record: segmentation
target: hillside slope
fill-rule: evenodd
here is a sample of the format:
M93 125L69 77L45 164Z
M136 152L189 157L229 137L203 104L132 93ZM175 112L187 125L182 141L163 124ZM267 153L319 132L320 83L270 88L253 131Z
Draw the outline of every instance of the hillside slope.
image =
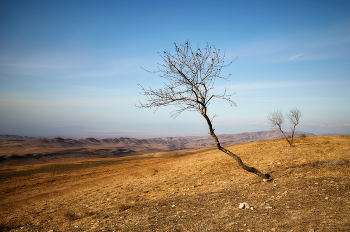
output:
M244 171L238 167L234 160L223 153L211 148L193 150L166 152L139 156L45 164L0 167L0 218L0 230L27 231L186 231L308 231L312 229L316 231L350 231L350 223L348 215L350 205L350 136L317 136L296 139L295 147L289 147L286 141L282 139L229 146L228 149L239 155L248 165L257 167L263 172L270 174L273 180L269 182L264 182L252 174ZM241 202L247 202L253 209L238 209Z

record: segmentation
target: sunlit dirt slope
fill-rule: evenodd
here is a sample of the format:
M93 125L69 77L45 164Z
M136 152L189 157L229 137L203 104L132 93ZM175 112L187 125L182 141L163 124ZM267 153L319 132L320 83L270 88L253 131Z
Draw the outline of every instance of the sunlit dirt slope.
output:
M317 136L296 139L295 147L290 147L284 139L243 144L227 147L241 157L245 163L271 175L272 181L266 182L239 168L233 159L214 148L158 153L129 157L114 158L15 166L4 166L0 168L0 230L25 231L311 231L350 231L350 161L350 136ZM254 209L238 209L241 202L247 202Z

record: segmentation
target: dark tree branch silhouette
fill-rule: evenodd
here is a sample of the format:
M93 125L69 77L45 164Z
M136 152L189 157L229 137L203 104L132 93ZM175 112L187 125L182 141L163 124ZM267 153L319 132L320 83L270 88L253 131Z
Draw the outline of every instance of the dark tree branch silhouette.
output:
M174 118L186 110L199 112L205 119L209 128L209 133L214 139L218 149L235 159L240 167L247 171L255 174L264 179L269 179L269 175L262 173L254 167L250 167L244 164L240 157L228 150L222 147L214 131L212 122L216 115L211 120L208 115L208 107L214 98L225 100L232 106L236 106L235 102L231 100L231 95L227 93L226 87L221 94L214 94L215 86L215 82L217 78L227 80L231 76L225 77L221 76L221 69L231 65L234 60L227 64L224 63L225 54L220 57L220 50L213 46L208 45L202 50L198 47L193 50L188 40L184 45L177 45L175 42L175 53L173 54L167 51L159 54L164 63L158 65L158 70L150 73L159 73L159 76L167 80L163 87L158 89L145 88L140 85L142 89L142 93L146 98L146 103L140 103L136 107L145 108L156 108L156 111L159 107L172 105L178 108L171 113Z

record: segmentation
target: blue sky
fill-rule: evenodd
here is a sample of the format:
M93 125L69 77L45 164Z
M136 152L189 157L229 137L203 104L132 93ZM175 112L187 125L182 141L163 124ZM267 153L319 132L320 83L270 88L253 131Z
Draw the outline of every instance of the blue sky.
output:
M74 138L87 137L150 137L207 134L208 128L200 114L195 112L186 112L175 119L170 117L171 107L161 108L157 111L136 108L135 104L144 99L137 84L147 87L160 87L164 81L155 74L146 73L141 67L154 71L161 60L157 52L174 51L174 42L182 44L189 40L193 46L205 47L206 42L226 52L226 62L238 58L232 65L223 70L223 74L232 73L230 80L217 82L218 91L226 86L234 95L232 99L237 103L237 107L230 107L226 102L217 101L209 107L209 115L217 114L214 123L217 134L250 132L270 130L266 114L277 109L287 112L290 108L297 107L304 113L297 130L318 134L325 133L350 133L350 1L333 0L301 1L90 1L49 1L1 0L0 5L0 134L10 134L51 137L61 136ZM285 122L284 129L288 131L291 126Z

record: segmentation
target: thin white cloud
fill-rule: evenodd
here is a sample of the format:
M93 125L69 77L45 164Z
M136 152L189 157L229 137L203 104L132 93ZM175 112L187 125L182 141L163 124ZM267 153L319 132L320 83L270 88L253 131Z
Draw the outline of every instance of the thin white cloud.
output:
M350 127L350 124L345 123L343 124L339 124L323 123L309 123L308 125L314 126L327 127Z
M6 80L8 80L8 79L0 75L0 77Z
M305 32L301 31L296 34L294 32L292 37L290 34L280 35L275 39L269 38L262 40L261 38L240 44L235 44L235 47L228 48L227 51L226 57L233 57L237 56L241 59L245 59L247 56L250 59L257 59L257 61L264 63L285 62L295 60L324 60L347 56L349 55L348 46L350 43L350 31L348 25L348 21L339 21L320 31L314 30ZM299 37L309 38L296 43L294 38L298 38ZM303 54L297 54L292 56L289 54L303 51ZM323 33L327 31L326 35Z
M47 98L37 99L0 99L0 107L4 107L8 106L13 107L38 107L42 108L51 107L115 107L119 104L126 103L133 103L133 99L117 98L119 99L105 97L101 97L97 99L78 99L72 100L71 98L59 99L61 100L55 99L47 99L53 96L47 95Z
M229 86L229 89L237 91L238 90L260 89L269 89L284 88L288 87L288 88L292 87L303 86L320 86L341 85L349 85L350 83L349 81L339 80L321 80L323 81L317 80L319 81L297 81L277 82L261 82L249 83L245 83Z
M297 54L299 55L295 55L289 58L290 59L295 59L303 55L304 54Z
M145 59L141 57L129 58L105 57L101 57L93 54L61 53L50 53L48 54L35 54L31 56L27 55L23 56L11 56L7 58L5 55L0 55L0 69L4 70L1 74L0 79L6 79L3 75L14 76L14 75L25 76L46 77L44 78L56 77L68 79L85 78L117 77L131 75L139 75L147 73L139 67L144 65L148 68L152 69L156 68L157 60L153 57L150 59Z

